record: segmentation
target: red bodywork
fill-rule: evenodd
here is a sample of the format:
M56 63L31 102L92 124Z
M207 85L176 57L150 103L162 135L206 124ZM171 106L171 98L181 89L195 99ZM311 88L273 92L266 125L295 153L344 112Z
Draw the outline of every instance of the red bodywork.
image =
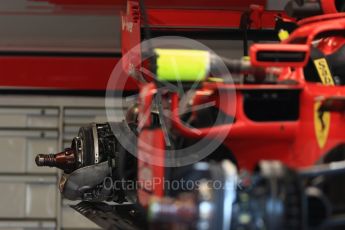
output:
M336 95L345 95L345 87L341 86L329 86L318 83L314 83L305 81L302 66L292 71L288 68L279 76L280 80L293 80L297 82L297 85L283 85L279 84L273 85L234 85L206 83L204 85L205 90L220 89L236 89L236 123L232 125L226 125L203 130L199 136L214 132L215 134L223 130L231 129L228 139L224 143L234 154L239 164L240 168L252 169L259 161L264 159L271 160L280 160L290 166L295 168L309 166L318 162L325 154L339 145L345 142L344 124L345 120L345 115L338 113L331 113L329 131L325 145L320 147L317 140L315 128L315 103L320 100ZM273 90L295 90L300 91L299 120L290 122L255 122L249 119L246 115L243 108L244 101L243 96L243 91L260 90L266 91ZM345 15L333 15L334 19L329 16L314 17L315 23L309 20L309 24L304 25L298 29L291 35L289 39L282 44L284 51L285 45L300 37L306 37L306 44L310 47L316 35L329 31L343 31L345 28ZM330 54L339 48L339 43L344 44L344 38L328 38L320 43L319 48L324 49ZM187 128L175 120L175 126L185 135L195 139L198 135ZM174 97L172 107L177 105ZM328 42L336 40L336 44ZM252 51L256 48L253 45Z
M9 55L7 56L1 56L0 59L1 74L6 77L0 78L0 84L2 88L22 88L48 89L71 90L102 90L106 89L109 77L119 58L79 57L38 57L26 55L15 57Z
M223 143L234 155L238 162L239 167L251 170L261 160L279 160L291 167L298 168L314 165L328 153L339 145L345 143L345 134L344 130L345 116L341 113L329 113L329 121L324 139L321 144L317 136L317 103L334 95L345 95L345 87L325 85L306 81L302 67L295 66L289 63L296 68L283 67L277 81L293 80L297 84L272 84L240 85L205 82L199 90L201 92L224 92L220 97L228 97L230 93L236 92L236 112L225 108L218 108L229 115L234 116L237 121L233 124L226 124L209 128L203 128L197 133L183 124L179 117L178 108L179 99L176 93L171 95L172 124L174 129L187 138L199 138L207 135L216 137L220 133L231 129L229 134ZM299 96L299 116L295 121L280 121L256 122L248 118L244 110L244 93L252 91L296 91ZM285 47L289 44L297 44L296 39L303 37L302 42L297 42L310 48L316 36L326 31L345 31L345 15L338 14L315 17L300 22L300 27L280 46ZM154 27L158 21L162 26L177 27L182 23L187 26L194 27L202 26L198 23L206 23L206 29L210 26L231 27L229 20L224 20L230 12L223 11L219 14L222 20L209 20L216 17L204 17L208 22L183 19L185 14L194 15L201 12L182 11L180 19L186 21L182 22L178 19L170 20L169 9L165 18L164 13L156 10L148 10L149 21ZM140 32L141 25L138 15L138 3L129 1L127 14L123 14L123 43L123 53L127 52L141 41ZM146 85L142 85L140 89L140 102L142 107L141 112L149 110L152 99L152 95L155 91L155 84L151 83ZM336 41L337 45L321 39L319 47L326 55L334 52L345 43L344 38L334 37L329 39ZM161 131L149 130L149 123L143 134L139 134L139 142L145 139L147 141L148 137L156 134L157 139L151 138L153 147L157 145L156 140L160 143L164 140ZM132 57L125 61L125 69L130 70L129 65L139 67L141 62L140 55L136 56L134 52ZM264 12L258 24L271 28L273 22L267 23L261 19L267 17L273 20L272 12ZM145 207L149 193L139 189L139 199ZM154 170L151 178L164 176L164 171L158 170L156 166L151 166ZM206 16L218 13L211 10L203 12ZM144 163L139 162L139 179L142 167ZM195 96L194 101L195 105L202 99ZM144 151L139 144L139 156ZM259 65L252 56L253 65ZM304 50L309 57L309 49ZM251 50L254 54L255 45ZM160 189L157 195L162 194ZM330 6L325 7L330 10Z

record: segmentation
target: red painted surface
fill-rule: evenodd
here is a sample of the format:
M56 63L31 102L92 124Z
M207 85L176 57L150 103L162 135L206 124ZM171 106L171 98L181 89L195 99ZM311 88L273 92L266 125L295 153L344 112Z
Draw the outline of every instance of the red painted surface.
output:
M235 155L240 167L251 169L262 159L271 160L279 160L292 167L296 168L309 166L314 164L318 161L328 152L339 145L345 143L345 133L343 132L344 116L339 113L331 113L331 119L328 137L325 146L320 147L316 139L314 118L315 114L315 103L318 98L327 98L336 95L345 95L345 86L328 86L317 83L306 82L302 71L303 67L299 67L294 71L284 72L284 78L296 81L298 85L289 86L275 85L268 86L262 85L241 86L229 85L224 84L224 89L236 89L237 99L236 122L233 124L200 129L198 134L182 124L178 115L175 110L177 110L178 99L176 95L172 98L173 123L175 128L179 130L182 135L191 138L199 138L210 134L216 136L217 132L222 132L231 129L228 137L224 144L228 146ZM243 110L243 91L255 89L260 90L266 90L270 88L278 90L296 90L300 91L300 115L298 121L280 122L256 122L249 119L245 114ZM331 31L345 31L345 17L341 18L335 15L333 19L327 16L327 20L314 20L321 18L319 17L309 20L311 24L305 24L294 32L288 40L282 44L282 49L286 48L286 44L298 37L306 37L306 45L311 46L311 43L318 34ZM210 90L218 88L222 88L222 83L212 86L212 83L207 83L201 90ZM329 52L330 47L325 44L327 39L321 43L319 48L324 49ZM328 40L333 41L334 37ZM269 43L264 45L269 47Z
M241 110L237 112L236 118L240 121L241 125L235 124L231 131L228 139L225 143L232 151L235 155L240 167L251 169L261 160L280 160L291 167L296 168L305 167L313 165L323 157L328 151L345 142L345 135L342 129L342 125L345 121L343 116L338 113L332 113L331 118L330 129L326 144L323 148L320 148L316 139L314 123L314 107L316 98L322 96L327 97L333 95L335 91L341 95L345 95L345 87L331 86L324 86L320 84L311 83L307 83L301 91L300 102L300 115L299 120L292 122L255 122L248 119ZM241 98L240 90L237 95Z
M144 207L147 207L152 196L158 197L162 197L164 194L164 187L163 178L165 178L165 169L160 165L164 165L165 149L165 144L164 140L163 131L157 128L158 129L145 129L139 134L138 143L138 181L139 183L138 196L140 204ZM149 163L154 162L155 164Z
M335 112L330 112L329 131L323 146L317 138L316 125L320 118L317 110L316 103L321 98L328 98L335 95L340 96L345 95L345 86L324 85L320 83L307 82L304 75L303 66L292 68L286 66L279 79L287 79L295 81L296 85L277 84L265 85L261 84L249 85L240 85L220 83L204 83L198 91L193 101L193 106L198 106L200 101L204 103L208 101L202 98L203 91L207 93L209 102L218 96L215 105L225 113L235 117L235 123L204 128L200 128L197 132L182 122L179 113L179 96L175 93L170 93L171 99L170 104L172 127L174 131L187 138L217 138L220 133L228 133L223 145L228 147L235 156L240 168L252 169L260 160L279 160L293 168L307 167L315 164L323 158L330 151L345 142L344 124L345 120L343 113ZM244 92L252 90L264 90L287 91L291 90L299 92L299 117L296 121L259 122L251 120L244 111ZM319 17L309 20L309 24L304 22L302 26L293 33L290 38L282 43L282 49L286 49L289 42L293 42L298 37L306 37L304 45L311 47L311 43L320 33L345 30L345 18L334 15L333 20L331 16ZM154 84L151 83L141 88L140 103L144 108L148 108L152 100L152 95L155 91ZM319 48L326 53L332 53L339 49L338 45L332 46L333 41L344 43L342 39L332 37L327 40L321 41ZM229 96L225 92L231 93L236 91L236 112L220 105L218 101L228 100ZM139 141L147 140L147 135L146 131L139 136ZM140 198L145 203L151 198L147 193ZM162 132L157 133L150 132L159 139L163 141ZM156 146L155 139L151 137L151 145ZM140 109L141 116L148 110ZM139 144L139 153L142 148ZM220 91L224 94L216 94ZM269 43L264 46L269 47Z
M248 8L250 4L266 5L266 0L244 0L240 1L232 0L188 0L189 1L181 0L172 0L168 1L156 0L145 0L146 5L151 8L211 8L227 8L238 9L242 10ZM67 5L78 5L83 6L88 5L97 6L101 5L112 6L125 6L127 1L125 0L30 0L28 1L44 2L48 2L62 6Z
M164 183L162 183L163 178L165 178L165 168L160 166L164 165L165 159L165 144L163 131L159 128L153 129L151 127L151 119L147 119L144 117L150 117L151 111L151 103L155 94L156 90L155 84L152 83L144 85L139 97L140 102L139 113L139 121L145 121L145 123L141 124L143 129L138 138L138 179L140 187L138 190L138 196L140 204L144 207L147 207L152 196L161 197L164 195Z
M0 86L11 88L15 87L32 88L64 89L73 90L102 90L106 89L107 83L111 73L118 60L115 58L82 58L50 57L10 57L2 56L0 59Z
M138 45L141 41L141 31L139 7L138 3L132 1L128 1L127 8L127 13L122 13L121 18L121 50L123 55L122 62L123 67L126 71L128 73L132 67L138 68L141 63L141 53L140 46Z
M277 45L271 44L255 44L250 47L250 56L251 62L253 66L270 67L276 66L283 67L302 67L306 65L308 61L310 52L310 48L308 45L300 44L275 44ZM264 62L257 59L257 56L259 52L267 52L279 52L277 51L285 52L298 52L303 53L305 54L305 58L303 62L278 62L280 63L274 62L270 62L266 61Z
M305 38L306 41L302 42L308 45L312 45L311 44L317 35L325 33L328 31L334 31L343 32L344 31L345 23L345 13L340 13L342 14L332 14L320 16L316 16L316 17L304 20L299 23L300 27L293 32L289 38L282 43L293 43L293 40L296 40L296 38Z
M336 0L321 0L321 5L323 9L324 13L328 14L337 13L337 11L335 3Z
M337 37L330 37L322 40L318 46L319 49L322 50L323 54L326 55L330 55L337 52L337 51L345 45L345 41L344 37L340 36L335 36Z
M309 18L303 19L299 21L298 20L298 25L301 26L307 25L307 24L311 25L311 23L315 23L323 21L326 21L331 19L335 20L336 19L340 19L344 18L345 14L345 13L335 13L331 14L326 14ZM337 24L333 22L329 25Z
M172 27L191 28L195 27L200 28L206 28L210 27L219 28L239 28L240 24L241 16L243 13L243 11L226 10L206 10L182 9L178 10L168 9L149 9L148 12L149 18L149 22L150 26L155 27ZM267 11L262 13L260 20L260 24L262 28L271 28L271 29L275 27L275 19L278 13L282 14L283 16L287 16L283 12ZM178 17L175 16L178 12Z

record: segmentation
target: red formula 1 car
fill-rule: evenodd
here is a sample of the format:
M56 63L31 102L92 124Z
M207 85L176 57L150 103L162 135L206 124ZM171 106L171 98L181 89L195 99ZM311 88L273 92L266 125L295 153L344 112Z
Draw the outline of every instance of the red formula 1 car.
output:
M345 58L345 14L339 13L345 5L342 1L291 1L286 9L293 17L312 16L297 22L297 29L286 39L280 43L251 45L249 52L249 59L233 60L218 56L210 50L197 43L185 40L181 43L170 41L182 40L178 37L152 38L156 34L170 35L171 31L163 27L149 28L158 21L149 18L151 12L142 8L136 2L129 2L127 13L123 15L123 61L114 74L134 77L139 87L139 94L136 102L127 112L125 122L117 123L94 124L81 128L70 149L55 155L38 155L36 161L38 165L59 167L65 171L60 184L60 190L66 198L85 200L74 208L105 228L140 229L147 228L160 229L341 229L345 222L341 215L345 213L344 185L345 127L345 70L342 66ZM247 17L268 18L273 14L262 13L259 7L253 7ZM175 33L201 36L203 31L175 29ZM114 206L94 201L132 202ZM224 37L224 31L218 31L208 28L207 33ZM146 42L140 44L142 31L146 34ZM113 82L125 86L127 80ZM265 20L258 20L256 26L260 25ZM139 21L142 15L145 22Z

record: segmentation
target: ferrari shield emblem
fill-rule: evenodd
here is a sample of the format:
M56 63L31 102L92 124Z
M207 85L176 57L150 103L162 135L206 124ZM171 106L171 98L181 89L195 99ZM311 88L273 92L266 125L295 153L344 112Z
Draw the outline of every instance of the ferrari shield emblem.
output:
M330 128L331 118L331 114L328 112L323 112L321 113L319 112L320 102L316 102L314 105L314 127L315 131L316 139L320 148L323 149L326 144L328 137Z

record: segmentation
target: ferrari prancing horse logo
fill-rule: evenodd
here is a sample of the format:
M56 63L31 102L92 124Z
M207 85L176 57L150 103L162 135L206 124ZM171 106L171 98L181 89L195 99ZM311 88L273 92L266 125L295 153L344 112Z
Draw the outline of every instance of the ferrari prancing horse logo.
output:
M331 120L331 116L330 112L326 112L320 113L319 110L321 104L320 102L316 102L314 105L314 126L316 137L318 144L321 149L325 147L328 137L329 133Z
M328 112L324 112L320 113L319 110L321 103L317 101L314 105L314 126L316 137L318 144L321 149L325 147L328 137L330 128L331 118L331 114ZM319 58L321 59L314 60L314 64L318 72L318 74L320 78L323 85L330 86L335 85L331 71L326 59L324 58Z

